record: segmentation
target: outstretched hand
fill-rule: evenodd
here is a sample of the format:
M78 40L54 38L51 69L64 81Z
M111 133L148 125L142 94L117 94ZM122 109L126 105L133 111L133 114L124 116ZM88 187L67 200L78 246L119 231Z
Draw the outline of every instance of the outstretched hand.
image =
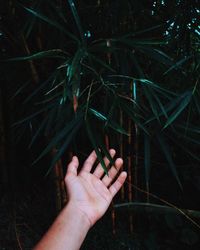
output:
M108 171L108 175L105 175L104 171L100 163L96 167L93 173L91 173L92 168L98 158L94 150L89 156L84 163L82 168L78 175L77 171L79 164L78 157L74 156L68 166L67 171L65 178L65 181L69 197L69 204L75 212L79 212L83 213L88 220L90 228L98 219L100 219L108 208L113 198L122 186L127 176L127 172L121 172L117 179L115 180L116 176L123 164L123 160L120 158L116 159L115 166L111 166L111 167ZM109 152L112 157L116 154L115 150L111 149ZM109 166L110 161L105 157L104 160L106 166Z

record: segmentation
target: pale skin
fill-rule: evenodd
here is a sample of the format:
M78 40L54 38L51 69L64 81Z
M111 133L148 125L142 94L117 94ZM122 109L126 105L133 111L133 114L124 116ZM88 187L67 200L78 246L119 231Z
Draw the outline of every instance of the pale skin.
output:
M116 180L116 176L123 165L123 161L121 158L117 158L115 162L115 166L111 166L108 171L108 175L105 174L100 162L92 173L91 170L97 159L95 151L93 151L85 161L79 173L77 171L79 164L78 158L74 156L68 166L65 178L65 182L69 197L69 201L58 216L48 231L43 237L39 243L35 246L34 250L76 250L80 249L82 243L89 229L104 215L112 200L124 183L128 173L122 171ZM114 157L116 153L114 149L109 150L111 157ZM104 161L106 166L109 167L109 161L105 156Z

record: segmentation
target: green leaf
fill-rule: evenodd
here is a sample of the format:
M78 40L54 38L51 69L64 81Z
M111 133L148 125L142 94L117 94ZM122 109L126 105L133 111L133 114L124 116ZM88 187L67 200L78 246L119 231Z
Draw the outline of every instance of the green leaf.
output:
M174 163L172 157L172 152L171 154L170 149L168 145L165 141L163 135L160 133L156 135L156 137L160 145L160 147L165 156L170 168L172 172L172 173L176 179L178 184L179 184L180 188L182 189L182 185L178 176L178 174Z
M110 71L115 73L116 71L102 60L91 54L89 54L90 58L92 59L104 67L104 68L109 70Z
M171 136L168 135L168 136L174 143L175 144L179 146L181 149L182 147L182 150L192 157L194 159L200 162L200 157L199 157L184 146L184 144L179 142L180 141L176 140L178 139Z
M114 39L114 41L118 41L127 45L128 45L132 47L136 47L134 46L138 47L138 45L162 45L166 45L166 41L162 40L154 39L149 39L143 40L145 39L128 38L121 38L117 39ZM139 48L143 48L145 47L141 47Z
M101 113L91 108L90 107L89 112L94 115L99 119L105 122L106 122L106 126L108 126L115 130L116 131L120 133L126 135L130 135L125 131L126 130L122 128L121 125L120 125L113 121L107 119L107 117L106 117Z
M29 101L37 94L48 84L54 79L55 76L56 78L56 74L54 71L47 80L42 83L40 83L40 85L33 90L31 94L27 96L28 97L24 100L23 104L25 104Z
M93 146L97 156L100 162L102 167L107 175L108 175L108 171L104 161L102 157L101 152L99 148L99 146L97 140L97 139L92 131L89 123L88 120L85 120L85 123L88 135L91 142Z
M68 0L69 5L75 20L78 28L79 30L80 35L83 43L85 43L85 39L82 27L81 28L81 24L80 19L78 14L73 0Z
M52 26L53 26L61 31L65 34L72 39L77 42L79 42L79 41L74 35L69 32L57 22L54 20L52 20L42 14L31 9L23 6L23 8L36 17L51 25Z
M108 150L105 145L105 141L103 141L104 137L105 136L99 135L101 134L96 133L96 139L98 143L99 147L100 150L101 148L101 155L102 155L106 156L109 161L110 161L110 165L115 166L115 162L113 158L111 156ZM107 166L106 168L108 168Z
M145 29L130 33L129 33L122 37L125 38L126 38L130 36L135 36L143 34L154 30L159 28L163 26L163 24L158 24L160 25L156 25L152 27Z
M150 105L151 109L153 113L159 122L159 117L158 113L157 106L154 101L151 94L150 89L147 84L147 86L144 85L143 87L144 93Z
M48 106L46 106L38 111L30 115L19 121L14 123L12 126L12 127L21 125L22 124L29 121L38 115L44 112L45 111L46 111L52 107L55 106L55 103L52 103Z
M177 118L188 105L190 102L192 96L192 92L190 91L186 92L182 97L183 98L181 102L174 112L170 115L164 127L164 129L168 127L169 125L173 123L176 118L177 120Z
M14 95L10 98L10 102L12 100L21 93L23 89L24 89L30 84L30 80L29 80L23 84L20 88L18 88Z
M6 60L7 61L18 61L33 60L47 58L58 58L65 59L66 57L66 53L60 49L53 49L51 50L43 51L35 53L34 54L22 57L11 58Z
M168 116L164 106L161 101L159 97L160 96L156 94L153 89L150 89L150 91L152 95L157 102L159 106L161 111L168 120Z
M198 134L200 134L200 128L190 124L188 127L188 124L180 123L182 124L177 124L174 126L180 129L185 131L183 132L188 132Z
M172 58L171 58L163 52L157 49L145 47L139 47L140 51L141 51L146 54L160 63L164 64L165 65L174 65Z
M37 162L44 156L55 146L62 140L63 140L64 137L69 136L71 139L70 134L73 134L73 129L81 123L81 119L83 118L83 114L80 113L76 115L76 116L71 122L67 123L65 127L56 134L53 139L49 142L47 146L42 152L36 159L32 164L33 165ZM67 145L65 142L64 145Z
M86 51L82 48L80 47L75 54L72 60L72 62L67 73L69 83L75 75L77 71L77 68L80 67L80 63L82 59L83 59L86 54Z
M172 213L184 215L179 211L181 210L185 215L194 217L199 218L200 218L200 211L194 210L185 209L172 207L168 206L165 205L165 206L153 203L135 202L125 202L127 203L123 203L115 204L114 206L117 210L121 210L124 211L124 209L133 210L137 210L137 208L139 213L143 207L144 211L151 213L154 212L157 214L159 213L163 214L167 214Z
M78 122L73 126L72 130L69 131L71 132L64 136L67 136L64 142L60 148L57 152L53 159L49 168L46 174L46 176L47 176L55 165L57 161L61 158L61 156L65 153L66 149L79 129L82 123L82 122L78 121L80 122Z
M39 135L40 133L44 128L46 124L48 117L47 115L46 119L45 117L37 130L32 138L30 143L28 147L31 148L31 147Z
M104 115L97 111L91 108L89 109L90 113L94 114L96 117L103 121L107 121L107 119Z
M148 131L142 122L140 121L139 116L139 114L138 116L134 109L132 109L127 105L123 102L121 106L120 106L122 110L126 113L127 113L127 114L138 126L140 128L147 134L149 135L149 132Z
M184 96L185 98L185 95L181 95L177 96L173 99L170 98L170 99L167 104L163 107L165 111L165 112L164 114L163 111L158 114L159 117L165 115L165 117L169 119L168 114L166 117L165 113L167 114L168 113L173 110L180 104L183 99ZM151 122L156 119L153 115L152 117L151 117L147 120L146 120L145 124L147 124Z
M182 138L185 140L190 142L194 144L200 145L200 141L199 138L196 140L193 138L185 135L181 133L175 132L177 136L178 135L181 139Z
M169 73L171 71L175 69L180 68L180 66L190 59L190 58L194 57L192 56L192 55L185 58L182 59L168 69L164 74L165 75Z

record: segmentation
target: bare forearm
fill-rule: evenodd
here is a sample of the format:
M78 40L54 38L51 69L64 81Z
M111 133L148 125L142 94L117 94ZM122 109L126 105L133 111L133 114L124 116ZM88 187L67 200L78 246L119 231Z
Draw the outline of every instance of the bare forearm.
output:
M48 231L44 236L40 242L35 246L34 250L78 250L80 247L90 227L90 225L88 219L81 213L75 209L74 208L70 203L69 205L68 205L64 208L55 221Z

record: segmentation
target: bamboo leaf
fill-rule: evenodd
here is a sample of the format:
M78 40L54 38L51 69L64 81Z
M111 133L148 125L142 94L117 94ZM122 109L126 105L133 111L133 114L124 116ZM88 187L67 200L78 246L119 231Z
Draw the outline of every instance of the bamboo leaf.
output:
M31 147L35 141L37 137L38 137L40 133L44 128L46 124L48 117L48 116L44 119L43 120L39 127L32 138L30 143L28 147L31 148Z
M94 114L96 117L103 121L107 121L107 119L104 115L97 111L91 108L89 109L90 113Z
M157 102L159 106L161 111L168 120L168 116L164 106L161 101L159 97L159 95L155 94L154 90L152 89L150 89L152 95Z
M174 143L175 144L179 146L181 149L182 147L182 150L192 157L194 159L200 162L200 157L199 157L195 154L185 147L183 143L179 143L179 141L173 137L168 135L168 136Z
M189 91L185 93L183 97L183 99L179 105L176 109L169 117L164 127L164 129L168 127L169 125L173 123L176 118L177 120L177 118L188 105L190 102L192 96L192 92L190 91Z
M66 138L64 142L54 157L48 170L46 174L46 176L47 176L55 165L57 161L61 158L64 153L65 153L66 149L73 138L79 129L82 123L83 122L77 122L73 128L70 132L71 133L68 133Z
M35 91L34 89L31 94L27 96L27 97L24 101L23 103L25 104L29 101L37 94L48 84L54 79L55 76L56 78L56 72L53 72L47 80L42 83L36 88L35 87Z
M70 82L76 73L77 69L80 65L81 60L85 57L84 56L86 53L84 49L80 47L75 54L72 60L72 62L67 73L68 79L69 83Z
M77 42L79 42L79 41L74 35L69 32L60 24L54 20L49 19L49 18L42 14L37 11L37 12L29 8L22 6L23 8L31 14L47 23L63 32L65 34L72 39Z
M134 36L143 34L159 28L163 26L163 24L158 24L160 25L156 25L152 27L145 29L141 30L131 33L126 34L123 38L126 38L130 36Z
M117 39L113 41L118 41L125 44L130 46L133 47L140 45L140 46L143 45L164 45L168 42L167 41L155 39L147 39L145 40L133 38L120 38L118 39ZM145 47L140 47L143 48Z
M98 142L99 148L100 150L101 148L101 154L102 154L107 157L107 159L111 162L109 163L113 166L115 166L115 162L113 158L111 156L108 150L105 145L105 141L104 143L103 138L105 136L102 136L96 133L96 138Z
M46 111L52 107L55 106L55 103L51 103L50 105L46 106L38 111L30 115L19 121L14 123L12 126L12 127L21 125L22 124L31 120L32 119L45 111Z
M77 11L73 0L68 0L69 5L73 15L76 23L79 30L80 35L83 42L84 43L85 43L85 39L82 27L81 28L81 24L79 16Z
M44 156L55 146L62 140L63 140L64 137L69 136L71 139L70 134L73 134L73 129L77 127L81 122L82 117L83 119L83 114L80 113L76 115L76 116L71 122L67 123L67 124L63 129L58 132L48 144L47 146L42 152L36 159L32 164L33 166L36 163ZM64 145L68 145L65 141Z
M102 60L91 54L88 55L92 58L90 59L92 59L98 63L98 64L102 65L102 66L110 71L115 73L116 72L112 67L107 64Z
M53 49L51 50L43 51L35 53L34 54L22 57L11 58L6 60L7 61L19 61L32 60L36 60L46 58L58 58L65 59L66 57L66 53L60 49Z
M172 158L172 154L171 153L168 145L165 141L164 138L161 133L160 133L156 135L156 137L160 145L160 147L163 153L164 154L167 161L172 172L172 173L176 179L178 184L179 184L179 185L182 190L182 185L179 178L175 165Z
M152 111L158 121L160 121L159 118L157 107L152 97L150 90L151 89L147 87L149 86L143 86L144 93L150 105Z
M182 124L176 124L175 127L176 127L187 132L195 133L196 134L200 134L200 128L190 124L188 127L188 124L180 123Z
M168 69L164 74L165 75L169 73L171 71L175 69L180 68L181 64L182 65L191 58L193 57L191 56L193 55L189 56L185 58L182 59Z
M141 51L157 61L165 65L174 65L172 58L171 58L163 52L157 49L145 47L139 47L140 51Z
M21 93L23 89L24 89L30 84L30 80L29 80L26 82L19 88L17 90L14 94L10 99L10 102L12 100Z
M91 108L90 107L89 112L94 115L99 119L105 122L106 122L106 126L108 126L115 130L116 131L120 133L125 135L129 135L120 125L115 122L110 120L101 113Z
M179 135L179 138L183 138L185 140L193 143L194 144L200 145L200 141L199 138L196 140L193 138L177 132L175 132L178 137Z
M100 162L102 167L107 175L108 175L108 171L104 161L101 154L97 140L93 132L92 131L89 123L88 120L85 120L85 123L88 135L91 142L93 146L97 156Z
M191 216L196 218L200 218L200 211L194 210L185 209L172 207L168 206L165 206L153 203L135 202L130 202L126 203L116 204L114 206L117 210L120 209L124 210L125 209L132 210L132 209L136 210L141 211L141 208L145 209L145 211L149 212L161 213L161 214L172 213L180 214L180 210L186 215Z

